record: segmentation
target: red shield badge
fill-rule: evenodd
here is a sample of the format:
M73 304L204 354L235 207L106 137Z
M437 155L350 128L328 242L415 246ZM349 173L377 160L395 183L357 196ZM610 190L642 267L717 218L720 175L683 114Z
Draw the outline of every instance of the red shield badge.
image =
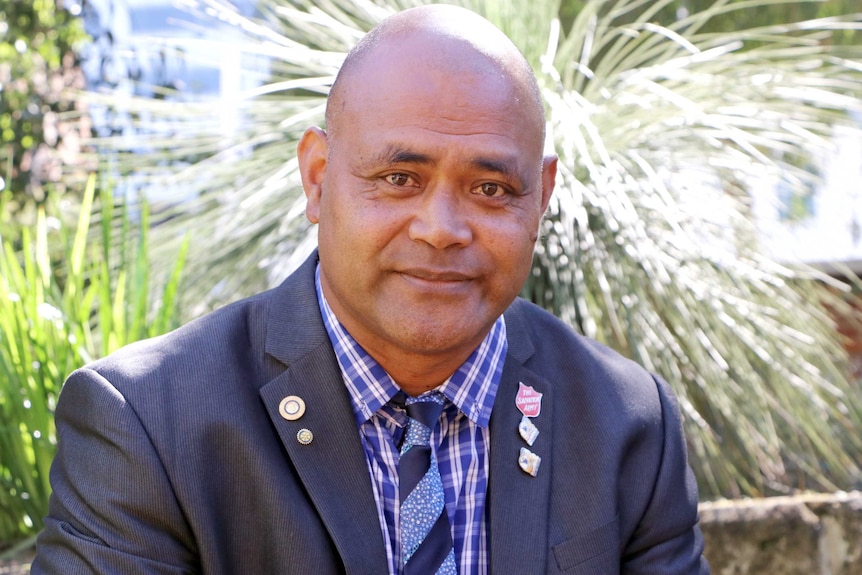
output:
M534 418L540 414L541 408L541 401L543 394L538 392L531 386L527 386L519 381L519 389L515 400L516 406L526 417Z

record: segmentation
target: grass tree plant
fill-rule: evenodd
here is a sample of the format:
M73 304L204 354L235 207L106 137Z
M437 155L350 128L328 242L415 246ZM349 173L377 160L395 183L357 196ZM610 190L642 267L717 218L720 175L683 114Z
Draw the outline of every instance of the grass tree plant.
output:
M807 268L776 263L758 246L749 187L767 176L794 190L817 182L810 160L829 150L832 126L848 122L848 112L862 112L862 50L830 42L835 30L860 30L862 14L710 32L712 19L781 4L784 0L716 0L705 10L663 21L659 17L677 4L669 0L586 0L571 25L560 26L558 0L461 0L461 4L483 13L512 37L535 67L548 109L549 141L560 156L559 181L524 294L581 330L632 357L667 378L679 394L693 463L704 497L786 492L796 488L832 489L859 486L862 479L862 393L845 368L846 357L825 307L849 310L840 294L848 287ZM189 288L184 295L200 311L278 282L314 246L314 231L302 218L304 202L295 159L296 142L307 125L323 122L324 99L346 51L376 22L396 10L418 3L404 0L260 0L258 17L244 17L226 1L188 0L188 10L239 33L242 43L232 46L247 58L268 58L270 78L262 86L217 102L92 96L95 103L121 109L146 134L147 154L131 153L124 139L103 140L102 149L116 156L120 170L148 177L148 185L181 188L187 199L162 208L153 237L156 253L172 253L184 231L198 240L188 259ZM234 131L224 132L225 110L243 118ZM189 40L161 40L152 44L181 44Z

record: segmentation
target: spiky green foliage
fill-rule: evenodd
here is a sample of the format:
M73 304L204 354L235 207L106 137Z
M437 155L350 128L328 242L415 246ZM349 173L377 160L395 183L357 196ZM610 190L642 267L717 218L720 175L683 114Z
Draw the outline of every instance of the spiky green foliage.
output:
M48 471L57 447L53 413L63 380L74 369L129 342L164 332L178 325L177 300L179 276L185 254L182 250L170 261L170 277L159 279L164 288L157 292L150 289L151 283L147 249L147 208L142 209L140 225L134 225L125 208L115 219L110 192L102 192L99 211L101 236L89 233L95 186L92 178L84 197L76 230L71 230L40 207L35 228L25 227L20 233L22 243L19 249L0 232L0 421L0 542L39 532L50 492ZM119 236L112 228L111 221L120 221Z
M835 30L859 30L862 14L722 32L706 31L717 16L744 15L782 0L715 1L705 10L662 24L656 18L674 5L670 0L587 0L567 31L559 27L559 4L551 0L466 0L459 3L483 13L509 34L535 67L547 104L550 136L561 160L558 184L525 294L586 333L622 351L670 380L680 397L694 467L705 496L760 494L802 487L829 489L859 485L862 456L860 391L843 370L845 357L823 304L844 305L812 270L778 265L759 252L750 209L749 182L766 174L793 187L817 181L806 161L828 147L831 127L862 107L862 69L859 46L838 46L829 41ZM261 20L245 20L220 1L191 3L203 14L208 11L245 34L244 54L272 57L271 82L230 102L179 104L152 100L133 101L126 109L141 117L171 118L171 134L153 134L151 156L122 155L124 170L151 170L154 184L170 182L192 197L165 210L170 219L155 231L159 248L170 252L180 229L201 240L190 261L190 301L214 304L243 296L283 277L314 244L314 232L302 219L303 203L295 157L296 142L306 126L323 121L324 98L345 52L380 18L411 3L394 0L263 0ZM220 120L226 108L240 113L244 121L234 134L221 134ZM169 175L153 166L178 161L192 153L199 159ZM121 151L122 141L102 143Z

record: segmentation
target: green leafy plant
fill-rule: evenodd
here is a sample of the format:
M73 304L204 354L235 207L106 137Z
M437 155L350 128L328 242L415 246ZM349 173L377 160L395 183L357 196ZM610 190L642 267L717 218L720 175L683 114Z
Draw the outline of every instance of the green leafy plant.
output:
M8 541L40 530L50 491L48 472L57 445L53 413L62 382L72 370L127 343L167 331L177 324L177 296L186 243L182 246L159 292L154 291L148 256L148 208L143 203L134 220L124 204L116 215L114 201L106 186L101 189L97 214L101 221L96 234L91 231L91 211L95 198L95 178L91 178L85 192L76 229L70 230L40 207L35 227L20 230L20 249L0 234L0 456L0 541Z

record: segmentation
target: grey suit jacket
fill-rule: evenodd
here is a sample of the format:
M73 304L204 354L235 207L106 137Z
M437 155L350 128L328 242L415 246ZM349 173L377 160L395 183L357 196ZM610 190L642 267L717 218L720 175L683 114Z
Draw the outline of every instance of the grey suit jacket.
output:
M55 412L60 443L51 476L54 492L31 572L70 575L78 573L157 574L385 574L387 561L370 480L347 393L315 301L314 256L278 288L221 309L170 334L130 346L69 376ZM697 521L697 489L687 464L679 414L668 385L604 347L575 334L553 316L519 299L506 313L509 350L491 421L490 470L488 500L491 574L567 573L589 575L651 573L664 575L707 573ZM543 393L541 414L533 420L541 433L531 449L543 459L536 478L526 474L516 463L523 443L516 429L521 416L514 403L520 381ZM287 395L300 395L308 407L303 417L291 422L279 416L279 402ZM297 442L299 429L313 432L311 445Z

